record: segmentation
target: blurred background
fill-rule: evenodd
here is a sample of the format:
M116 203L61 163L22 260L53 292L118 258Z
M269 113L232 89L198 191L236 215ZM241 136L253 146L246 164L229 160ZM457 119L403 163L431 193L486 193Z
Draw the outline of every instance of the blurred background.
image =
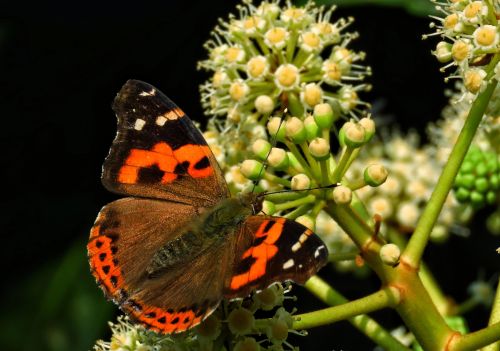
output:
M170 97L192 118L203 124L207 122L200 105L198 87L208 76L196 70L196 62L207 57L203 45L219 17L227 18L229 12L234 10L236 2L194 0L190 1L167 1L154 5L136 2L133 6L68 9L30 9L31 15L24 11L22 16L4 14L0 22L0 64L2 127L3 190L1 218L3 243L2 256L2 286L0 302L0 349L5 350L89 350L97 338L110 338L107 321L114 320L119 311L115 305L106 301L90 273L86 255L86 243L90 229L100 208L118 197L107 192L100 182L101 166L116 132L116 119L111 109L111 102L123 83L130 78L144 80L156 86ZM362 97L374 104L377 113L389 124L397 124L404 131L414 128L423 135L427 122L438 118L447 101L439 65L431 54L435 41L421 41L421 34L429 32L427 16L433 8L425 1L347 1L340 1L335 16L354 16L356 21L351 29L361 33L353 48L367 52L366 63L373 67L373 90ZM444 245L431 247L426 254L426 258L447 293L460 300L467 299L466 286L480 274L489 279L497 268L494 254L485 253L485 246L497 246L493 237L487 234L481 221L485 214L480 212L472 225L474 237L469 239L454 236ZM371 350L375 346L344 321L331 326L310 330L310 336L292 340L304 350ZM325 269L320 273L350 299L375 291L380 286L377 278L360 279ZM488 310L479 308L467 315L471 330L481 327L487 322ZM304 312L323 306L298 287L299 311ZM402 323L390 310L374 314L376 318L391 329Z

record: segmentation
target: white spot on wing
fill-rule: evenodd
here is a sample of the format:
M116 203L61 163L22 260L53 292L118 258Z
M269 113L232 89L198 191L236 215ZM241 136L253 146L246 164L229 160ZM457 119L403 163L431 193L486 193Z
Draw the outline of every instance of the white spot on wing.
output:
M290 268L294 266L294 260L292 259L290 259L283 264L283 269L285 269L285 270Z
M292 247L292 251L294 252L298 251L301 247L302 246L300 242L296 242Z
M160 126L163 126L167 120L168 119L163 116L159 116L156 120L156 124Z
M308 235L304 234L301 234L300 238L299 236L299 241L300 243L304 243L308 238Z
M146 123L146 121L138 118L135 122L134 129L139 130L139 131L142 130L142 129Z
M139 94L141 96L154 96L156 92L156 90L154 89L150 89L152 90L148 92L144 91Z
M325 249L325 247L326 246L322 245L318 247L315 252L314 257L316 258L320 256L320 251Z

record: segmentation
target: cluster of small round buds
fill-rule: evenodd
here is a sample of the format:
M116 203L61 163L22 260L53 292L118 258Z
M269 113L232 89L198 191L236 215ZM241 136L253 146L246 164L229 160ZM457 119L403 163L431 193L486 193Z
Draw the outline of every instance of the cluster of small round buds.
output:
M442 69L455 66L457 71L449 76L463 79L467 90L473 94L481 93L482 80L490 75L472 71L470 67L486 69L490 59L487 54L498 52L500 39L500 30L497 24L497 15L489 12L495 10L495 6L489 6L486 1L472 1L449 1L449 5L444 7L440 3L437 7L445 16L439 19L440 23L434 23L430 26L437 28L436 34L442 37L433 53L441 63L449 63Z
M368 204L369 209L372 214L377 214L379 215L384 219L390 218L393 213L393 206L391 202L388 198L380 196L376 196L372 198L371 198Z
M205 46L209 51L209 59L199 62L199 67L214 72L211 80L200 87L203 105L207 114L215 116L225 116L236 107L240 112L237 119L230 118L227 127L236 128L233 122L244 123L249 118L255 118L262 122L275 112L287 106L294 116L304 119L310 110L325 100L333 102L342 107L342 113L350 116L361 114L357 92L368 87L361 81L370 73L370 69L357 63L364 58L364 54L353 51L348 48L351 41L356 38L358 34L342 32L354 21L350 19L340 19L335 22L329 23L334 8L316 7L311 0L302 8L293 6L289 1L280 9L279 2L271 2L264 0L258 7L245 0L238 8L240 16L231 16L228 22L222 20Z
M253 154L261 160L266 160L271 150L272 146L267 140L263 139L256 139L252 145L252 150Z
M351 189L345 186L341 185L339 185L334 188L332 192L334 202L340 205L346 205L351 203L352 199L352 193Z
M238 335L244 335L249 334L253 331L255 324L255 319L253 313L249 310L241 307L232 310L229 314L227 320L229 329L233 334Z
M399 204L396 215L396 218L401 225L408 228L414 228L421 212L414 201L406 201L408 202L403 202Z
M293 142L299 144L305 141L307 136L306 129L305 129L303 121L297 117L292 117L286 121L285 125L286 137L290 139Z
M484 152L476 147L472 147L466 156L455 181L455 197L461 202L470 203L477 208L482 207L487 204L493 204L496 202L500 188L500 160L495 152Z
M320 129L313 116L309 115L311 116L307 116L304 120L304 125L306 132L307 140L310 141L319 136L319 133Z

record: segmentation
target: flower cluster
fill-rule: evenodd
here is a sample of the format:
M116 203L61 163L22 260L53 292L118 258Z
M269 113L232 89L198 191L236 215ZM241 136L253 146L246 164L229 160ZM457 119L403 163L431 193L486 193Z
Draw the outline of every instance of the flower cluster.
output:
M471 93L476 94L484 89L491 79L500 77L500 67L497 54L500 49L500 32L496 15L500 11L500 6L498 2L482 0L478 1L464 0L448 0L445 5L435 0L437 10L442 13L444 17L433 17L436 21L431 25L437 29L433 35L439 35L443 39L438 43L434 54L439 61L447 64L442 68L457 67L456 72L452 73L448 78L458 78L462 80L466 89Z
M230 17L228 21L221 20L206 45L210 58L199 63L199 67L211 72L212 78L201 86L202 103L208 115L223 117L214 119L209 128L213 136L219 136L216 143L229 153L220 156L231 166L248 156L248 148L260 133L260 129L271 116L282 113L286 107L293 116L303 119L319 104L326 102L330 104L337 116L357 117L366 104L359 99L358 92L370 88L361 81L371 71L357 62L363 59L364 54L355 52L347 46L358 34L343 31L351 24L352 19L340 19L331 23L333 8L327 9L315 7L311 1L302 8L292 6L289 2L281 8L278 1L263 1L257 8L248 0L238 7L239 15ZM228 140L239 140L225 148Z
M277 283L245 299L226 302L198 326L184 333L173 335L161 335L134 324L129 321L128 317L120 316L117 323L109 323L112 331L111 341L98 341L94 347L95 351L134 351L207 350L219 350L225 345L236 351L251 350L296 350L287 340L289 333L302 334L291 329L293 320L292 315L282 305L285 299L292 297L284 296L291 288ZM259 317L268 314L268 318L256 318L256 313Z

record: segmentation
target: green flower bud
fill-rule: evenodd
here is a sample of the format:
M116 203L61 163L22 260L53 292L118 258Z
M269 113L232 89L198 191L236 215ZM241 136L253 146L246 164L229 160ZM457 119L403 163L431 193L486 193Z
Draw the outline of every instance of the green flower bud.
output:
M381 259L384 264L391 266L395 266L399 263L399 259L401 254L401 251L397 245L390 243L382 246L379 253Z
M375 133L375 124L373 120L373 119L365 117L366 118L362 118L358 123L365 129L365 142L366 142L370 141Z
M254 160L246 160L241 163L240 169L241 173L247 178L251 180L260 180L262 177L264 173L264 167L262 163L258 161Z
M335 121L339 116L334 114L333 110L330 104L326 103L322 103L314 106L314 119L316 123L320 128L325 129L330 129Z
M296 218L295 221L301 224L312 231L316 230L315 229L315 220L312 216L308 215L303 215Z
M499 175L495 174L494 174L490 176L489 182L493 190L499 190L500 180L500 179Z
M486 176L488 173L488 167L486 163L481 162L476 165L475 172L477 176Z
M267 215L272 215L276 212L276 208L274 203L270 201L266 200L264 200L262 204L262 212L266 214Z
M475 182L475 176L472 174L462 174L456 181L456 185L459 187L463 187L470 190L474 188Z
M277 309L277 310L274 317L281 320L285 322L289 328L291 328L293 324L293 318L290 312L286 311L285 308L281 307Z
M240 335L245 335L251 333L254 327L255 319L251 311L244 308L239 308L231 311L229 315L227 320L229 328L233 334Z
M344 142L348 147L357 148L365 144L365 139L366 133L364 128L360 124L356 123L352 123L346 122L342 128L344 131Z
M270 320L269 325L266 329L266 334L270 341L274 344L280 344L282 343L287 339L288 335L288 326L284 321L279 319L274 318Z
M309 189L311 184L311 180L310 179L307 175L301 173L292 177L291 182L291 189L294 190L300 190Z
M496 202L496 198L497 196L495 192L490 190L486 194L486 203L489 205L494 205Z
M333 194L333 198L334 202L340 205L350 204L352 200L352 191L348 187L341 185L339 185L334 188L332 192Z
M305 126L304 128L304 123L300 119L296 117L293 117L286 121L285 131L286 129L286 136L293 142L297 144L299 144L305 141L307 136Z
M307 140L310 141L319 136L319 126L317 125L313 116L309 116L305 118L304 123L304 124L306 131Z
M475 163L467 160L465 160L462 165L460 169L460 173L463 174L472 173L474 169Z
M485 201L485 199L484 195L476 191L472 191L470 194L470 199L473 206L477 208L483 206Z
M449 236L449 232L446 227L447 226L441 225L436 225L432 230L430 235L430 239L434 242L437 243L441 243L445 242L448 238Z
M489 184L487 179L482 177L476 179L474 184L475 186L475 190L481 192L481 193L485 193L489 188Z
M292 152L287 152L288 157L289 161L289 165L295 169L297 170L301 170L302 168L301 164L300 163Z
M234 351L260 351L261 349L260 345L259 344L254 338L247 337L235 343Z
M451 61L452 57L452 44L449 43L444 41L442 41L437 44L436 49L433 53L435 55L439 62L444 63Z
M252 150L253 154L259 158L261 160L266 160L272 147L270 143L267 140L263 139L257 139L252 145Z
M455 196L458 201L462 202L462 203L467 201L469 199L470 195L470 191L462 187L461 187L455 192Z
M314 138L309 144L309 151L313 157L319 160L325 160L329 158L330 154L330 146L328 142L323 138Z
M272 117L267 124L267 128L272 139L273 138L274 138L278 141L284 142L285 140L285 122L279 117Z
M283 170L288 168L289 164L287 153L284 149L273 147L270 153L269 152L268 162L270 166L278 170Z
M384 183L386 180L388 176L388 172L385 167L380 164L372 164L374 165L370 165L365 169L364 174L364 179L366 183L367 184L373 187L377 187Z

